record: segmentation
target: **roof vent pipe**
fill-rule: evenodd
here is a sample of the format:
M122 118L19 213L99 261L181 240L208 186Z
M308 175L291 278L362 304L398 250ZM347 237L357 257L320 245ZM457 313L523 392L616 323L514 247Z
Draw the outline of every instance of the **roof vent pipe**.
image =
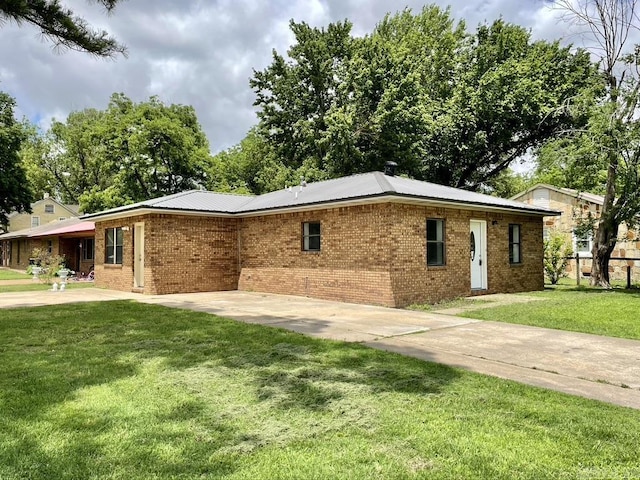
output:
M395 176L395 172L397 167L397 163L392 161L388 161L385 163L384 170L384 174L390 176Z

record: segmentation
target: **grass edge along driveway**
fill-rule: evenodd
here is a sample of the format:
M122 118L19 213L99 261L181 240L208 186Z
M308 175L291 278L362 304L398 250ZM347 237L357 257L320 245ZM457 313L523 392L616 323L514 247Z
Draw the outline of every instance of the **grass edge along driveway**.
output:
M634 290L583 288L556 288L538 292L529 292L523 295L540 298L540 301L503 305L491 307L487 304L477 310L469 305L469 310L459 314L460 317L519 324L629 339L640 340L640 323L638 315L640 311L640 290Z
M122 301L4 310L0 314L0 479L143 478L351 478L444 478L632 478L640 476L636 447L640 442L640 412L476 374L368 348L361 345L314 339L283 330L241 323L207 314Z

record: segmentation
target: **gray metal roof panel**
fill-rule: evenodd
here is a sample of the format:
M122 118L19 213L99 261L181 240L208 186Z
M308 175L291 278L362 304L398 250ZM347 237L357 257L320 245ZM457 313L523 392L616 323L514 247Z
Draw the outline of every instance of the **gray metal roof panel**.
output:
M143 208L175 210L195 211L225 213L234 213L239 207L252 199L252 196L238 195L197 190L191 190L162 197L147 200L83 216L82 218L86 219L105 215L109 215Z
M305 187L295 186L290 189L281 190L256 197L239 208L238 213L256 212L275 209L352 200L356 199L386 195L393 195L409 197L416 199L470 204L498 208L514 209L536 213L554 214L554 211L524 203L417 180L394 176L388 176L381 172L371 172L326 181L310 183Z
M88 215L81 217L86 219L121 213L146 208L151 209L236 214L251 213L333 203L337 202L364 199L385 196L409 197L416 200L466 204L523 211L540 214L555 215L554 211L524 203L444 186L422 181L386 175L381 172L371 172L323 181L310 183L305 186L297 185L254 197L194 190L157 198Z

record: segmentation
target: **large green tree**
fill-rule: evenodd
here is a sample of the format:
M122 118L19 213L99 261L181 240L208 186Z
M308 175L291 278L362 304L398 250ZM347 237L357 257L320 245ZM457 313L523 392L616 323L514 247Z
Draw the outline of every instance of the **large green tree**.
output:
M52 41L56 47L67 48L86 52L103 57L111 57L118 53L125 54L127 50L105 31L95 30L81 17L74 15L73 11L61 5L60 0L9 0L0 2L0 25L5 21L12 21L20 25L25 23L33 25L39 28L44 37ZM121 0L94 0L94 3L99 3L110 13Z
M24 126L15 119L14 113L15 101L7 93L0 92L0 229L6 227L8 220L8 215L11 211L27 212L31 211L30 205L32 201L32 192L26 178L26 174L19 157L18 153L26 134Z
M295 170L304 167L317 177L331 177L383 168L385 162L391 160L399 164L401 172L416 178L464 188L478 189L506 169L514 160L558 133L574 126L577 119L567 107L585 89L597 82L596 69L585 52L563 48L557 42L532 41L528 31L500 20L479 27L474 34L467 33L464 23L455 24L449 11L432 5L415 15L409 10L385 17L370 35L356 39L351 36L349 22L328 25L326 29L311 28L305 24L290 23L296 42L285 57L274 52L274 62L263 71L255 73L250 85L256 91L260 132L273 148L279 162Z
M102 111L91 109L71 113L65 122L54 122L50 131L45 135L29 143L29 149L22 153L31 181L38 186L48 181L49 191L68 203L79 203L84 212L91 212L200 187L207 181L205 170L210 161L209 144L192 107L181 105L166 105L156 97L137 104L122 94L114 94L107 109Z

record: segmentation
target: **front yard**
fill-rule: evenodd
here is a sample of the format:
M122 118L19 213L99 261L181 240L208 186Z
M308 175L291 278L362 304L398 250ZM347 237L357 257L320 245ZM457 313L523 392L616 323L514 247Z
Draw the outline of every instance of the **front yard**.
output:
M630 290L617 289L607 290L585 287L581 288L565 287L556 287L540 292L527 293L526 296L541 298L541 301L511 304L492 307L488 304L476 309L467 301L468 311L458 314L465 317L520 324L608 336L640 340L640 291L636 289Z
M5 268L0 268L0 281L5 280L21 280L30 279L33 277L28 274Z
M236 322L206 314L128 302L108 302L0 311L0 479L68 479L227 478L232 479L369 478L490 479L635 478L639 476L640 412L463 371L350 344L312 339L291 332Z

